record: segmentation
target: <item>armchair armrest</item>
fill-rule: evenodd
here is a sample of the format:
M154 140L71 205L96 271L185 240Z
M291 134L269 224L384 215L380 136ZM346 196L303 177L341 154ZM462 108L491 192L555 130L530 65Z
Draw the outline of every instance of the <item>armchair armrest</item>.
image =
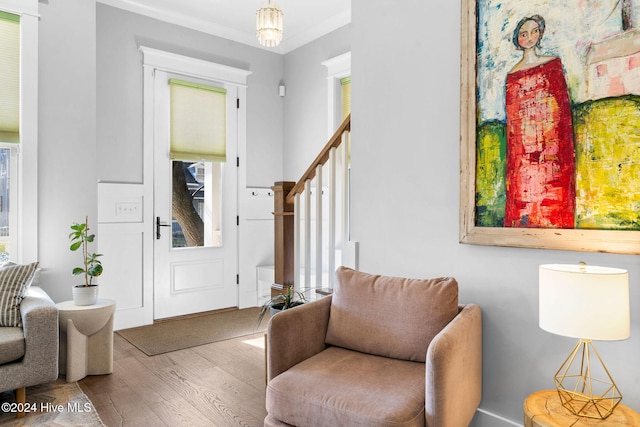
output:
M469 424L481 400L482 386L482 334L481 313L480 306L473 304L459 305L460 312L431 342L427 351L426 363L425 416L427 426L460 426Z
M58 375L58 348L59 344L58 309L46 293L40 287L31 287L20 306L25 342L25 353L23 364L31 369L30 376L34 378L49 378L54 381Z
M300 362L320 352L326 347L325 340L331 304L331 295L319 300L286 310L271 318L267 327L267 379L270 380Z

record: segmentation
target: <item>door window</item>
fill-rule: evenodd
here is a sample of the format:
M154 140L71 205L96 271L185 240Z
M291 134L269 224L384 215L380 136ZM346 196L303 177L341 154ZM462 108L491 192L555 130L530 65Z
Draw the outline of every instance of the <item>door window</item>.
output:
M172 164L173 177L172 200L172 248L207 246L214 247L222 246L222 180L224 164L220 162L201 161L197 162L189 162L174 160Z
M170 92L170 155L172 163L172 248L195 247L209 246L214 247L222 246L221 211L223 170L226 160L226 114L227 102L225 89L207 84L173 78L169 80Z

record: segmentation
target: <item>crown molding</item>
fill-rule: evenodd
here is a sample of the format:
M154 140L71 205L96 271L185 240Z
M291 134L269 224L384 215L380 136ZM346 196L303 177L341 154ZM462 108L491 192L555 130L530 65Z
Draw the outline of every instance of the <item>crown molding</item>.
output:
M351 11L349 10L324 21L317 25L295 34L289 36L285 31L285 38L277 48L268 48L260 45L256 39L255 34L243 32L236 29L216 24L197 17L187 15L147 5L141 4L134 0L97 0L99 3L170 23L181 26L254 47L280 54L285 54L351 22Z
M346 11L320 23L313 27L309 28L304 31L288 37L285 30L285 38L281 44L283 52L281 53L286 53L296 49L333 31L351 23L351 11L350 9Z

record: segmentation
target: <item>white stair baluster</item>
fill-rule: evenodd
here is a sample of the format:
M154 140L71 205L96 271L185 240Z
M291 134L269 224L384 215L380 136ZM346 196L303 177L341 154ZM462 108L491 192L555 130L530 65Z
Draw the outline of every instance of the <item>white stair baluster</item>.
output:
M341 182L342 186L341 193L342 198L341 209L341 247L343 260L347 249L347 243L349 239L349 223L348 225L349 217L349 132L345 131L342 135L341 152Z
M316 215L315 219L316 223L316 238L315 240L316 246L315 257L316 255L315 284L315 289L322 289L323 270L322 265L322 232L323 226L322 219L323 221L322 208L322 165L318 165L316 168L316 174L315 178L316 186L316 192L315 196L316 206Z
M300 241L301 237L300 228L301 217L300 212L300 199L301 195L299 193L294 195L294 273L293 271L294 279L294 286L296 290L302 289L300 281L300 272L301 268L300 264L301 256L301 246Z
M304 224L305 228L304 247L304 258L305 262L304 266L305 272L305 288L311 288L311 193L310 180L306 180L304 186L305 204L305 208Z
M328 288L333 289L335 270L336 248L336 178L337 174L336 167L336 148L332 147L329 153L329 172L328 183L329 213L328 248Z

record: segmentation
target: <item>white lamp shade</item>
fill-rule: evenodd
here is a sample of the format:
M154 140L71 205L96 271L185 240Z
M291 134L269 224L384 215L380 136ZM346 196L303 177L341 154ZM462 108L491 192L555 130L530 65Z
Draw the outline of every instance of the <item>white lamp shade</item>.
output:
M628 276L627 271L622 269L584 265L548 264L539 266L539 327L554 334L581 339L600 340L622 340L630 337L630 318Z

